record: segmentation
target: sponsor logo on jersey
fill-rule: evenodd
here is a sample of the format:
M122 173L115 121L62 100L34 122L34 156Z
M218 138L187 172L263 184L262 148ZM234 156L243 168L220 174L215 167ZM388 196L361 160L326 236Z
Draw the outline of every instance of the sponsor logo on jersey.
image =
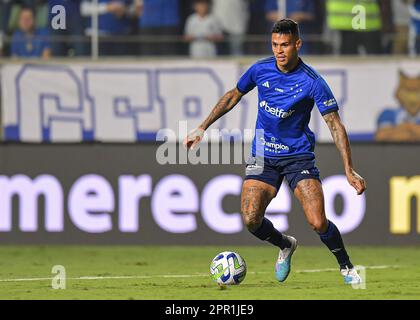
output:
M324 104L326 107L329 107L337 104L336 100L333 98L332 99L325 101Z
M286 111L283 109L276 108L272 107L269 106L266 101L263 101L259 103L261 108L264 108L265 111L279 118L287 118L291 116L295 111L296 110L292 110Z
M267 81L261 85L265 87L267 88L271 88L270 87L269 81Z
M275 149L276 152L281 150L284 151L289 151L289 147L281 143L272 142L266 141L262 136L260 139L261 143L263 146L268 148Z

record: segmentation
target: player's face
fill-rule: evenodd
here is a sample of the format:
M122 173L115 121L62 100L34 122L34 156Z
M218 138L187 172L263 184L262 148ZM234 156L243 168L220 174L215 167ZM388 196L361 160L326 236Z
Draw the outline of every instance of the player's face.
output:
M272 50L276 59L278 65L282 67L286 67L293 64L298 58L298 52L302 45L302 41L294 36L289 34L282 34L272 33Z

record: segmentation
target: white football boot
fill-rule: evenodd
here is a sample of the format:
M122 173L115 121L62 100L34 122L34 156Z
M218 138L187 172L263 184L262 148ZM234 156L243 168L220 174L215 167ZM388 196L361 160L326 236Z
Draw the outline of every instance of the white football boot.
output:
M291 268L291 259L293 254L297 247L297 241L294 237L285 235L289 240L291 243L291 247L280 250L279 254L278 259L275 266L275 273L276 277L279 282L284 282L288 276L290 272Z
M354 268L349 269L347 266L346 269L341 269L340 272L344 279L345 284L361 284L363 280L362 279L357 272L358 271Z

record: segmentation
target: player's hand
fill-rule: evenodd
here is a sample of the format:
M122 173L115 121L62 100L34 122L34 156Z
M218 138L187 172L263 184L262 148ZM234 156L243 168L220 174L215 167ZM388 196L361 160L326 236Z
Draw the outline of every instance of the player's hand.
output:
M195 147L203 138L205 130L201 128L196 128L190 132L184 140L183 145L188 149L193 150Z
M357 172L352 169L350 169L350 171L346 174L347 178L348 181L351 186L354 187L357 192L358 195L362 194L366 189L366 183L363 177L360 176Z

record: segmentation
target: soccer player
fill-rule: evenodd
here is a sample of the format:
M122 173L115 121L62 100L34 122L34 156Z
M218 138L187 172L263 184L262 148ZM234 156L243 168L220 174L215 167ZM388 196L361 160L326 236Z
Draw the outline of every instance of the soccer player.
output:
M333 138L342 158L347 179L350 185L354 187L359 195L367 189L364 179L354 170L348 136L338 114L338 106L332 92L323 78L299 58L298 53L302 45L298 24L289 18L276 22L272 30L272 49L274 56L259 61L250 67L237 83L237 87L227 92L216 105L210 114L199 127L193 130L184 140L184 145L188 148L194 148L201 140L206 129L219 118L231 110L241 99L246 94L254 88L258 87L259 104L256 129L264 131L264 136L253 140L251 161L246 166L246 175L243 183L241 199L241 211L244 223L253 235L280 248L278 259L275 268L276 278L281 282L285 281L290 271L291 258L297 246L297 240L291 236L280 233L264 215L267 207L279 190L282 180L286 177L291 189L301 204L308 222L319 235L321 240L335 256L340 267L340 271L346 284L356 284L362 281L352 264L344 246L340 232L333 222L326 219L324 208L324 198L314 154L315 138L308 125L312 108L315 102L330 130ZM257 151L262 147L264 154L262 168Z

